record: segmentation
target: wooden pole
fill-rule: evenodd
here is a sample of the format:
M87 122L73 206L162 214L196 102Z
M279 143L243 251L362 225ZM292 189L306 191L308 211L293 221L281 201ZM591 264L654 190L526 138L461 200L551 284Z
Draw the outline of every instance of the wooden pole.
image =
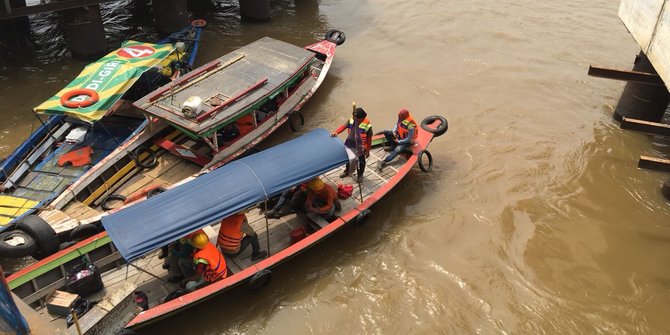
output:
M71 315L72 313L74 323L76 327L77 333L80 335L82 335L82 332L78 321L78 317L76 312L74 309L70 309Z

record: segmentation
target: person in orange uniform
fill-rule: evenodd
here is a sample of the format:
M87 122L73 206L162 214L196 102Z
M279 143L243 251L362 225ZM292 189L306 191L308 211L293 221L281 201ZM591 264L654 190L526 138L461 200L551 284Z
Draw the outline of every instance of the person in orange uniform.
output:
M196 274L182 281L188 291L192 291L204 285L213 283L226 277L227 275L227 267L225 259L221 252L217 249L215 245L210 242L207 234L203 232L198 232L191 239L191 244L197 249L193 255L193 259L196 269Z
M341 133L346 129L348 130L348 135L345 141L345 147L350 155L350 160L345 170L339 177L342 178L349 176L353 173L353 168L355 165L356 160L358 160L357 178L361 183L366 164L366 158L370 156L370 152L372 137L372 127L367 117L367 113L360 107L354 110L352 114L352 118L332 132L330 136L334 137Z
M245 209L222 220L220 226L217 242L217 246L226 254L232 256L236 256L243 252L250 244L252 247L251 261L256 261L267 257L267 251L261 251L257 234L249 224L246 216L247 210Z
M336 191L331 186L324 183L321 179L317 177L308 182L308 190L305 202L305 209L307 212L316 213L329 222L334 218L334 213L339 204Z
M417 124L406 108L402 108L398 113L398 119L392 131L386 130L383 132L386 140L386 145L391 148L389 155L381 161L379 163L377 167L380 172L383 169L385 165L392 161L396 156L412 146L418 134L418 129Z

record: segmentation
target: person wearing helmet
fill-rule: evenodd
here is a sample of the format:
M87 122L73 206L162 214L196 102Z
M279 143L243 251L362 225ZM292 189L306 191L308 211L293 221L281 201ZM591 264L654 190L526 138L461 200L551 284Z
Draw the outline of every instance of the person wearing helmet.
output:
M252 250L251 260L256 261L267 257L267 251L261 251L257 234L249 224L246 216L247 210L245 209L228 217L224 218L221 222L217 242L217 246L226 254L234 257L240 254L251 244Z
M364 109L359 107L354 110L352 114L352 118L332 132L330 136L334 137L341 133L346 129L348 130L348 135L345 141L345 147L348 153L351 158L344 171L339 177L342 178L349 176L353 173L353 169L356 164L356 160L358 161L357 178L361 183L366 163L366 158L369 157L372 138L372 127L368 119L366 118L367 114Z
M385 144L390 152L383 160L378 163L377 169L380 171L399 154L411 147L418 134L418 129L417 124L406 108L402 108L398 113L398 118L393 130L387 130L383 131L385 138Z
M182 283L188 291L192 291L206 284L213 283L226 277L227 275L227 265L224 257L214 244L211 243L207 234L203 232L198 232L191 237L191 245L196 249L193 255L193 262L196 268L196 274L183 280Z
M308 181L308 191L306 195L305 206L306 212L317 214L329 222L333 219L335 210L337 209L339 200L337 198L337 194L333 187L325 183L318 177Z

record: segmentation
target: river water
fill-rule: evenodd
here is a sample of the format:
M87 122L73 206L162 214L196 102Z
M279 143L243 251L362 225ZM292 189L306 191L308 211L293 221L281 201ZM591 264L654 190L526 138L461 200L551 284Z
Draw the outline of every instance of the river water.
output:
M620 129L611 116L625 83L586 76L589 63L629 70L639 49L617 16L617 0L565 1L499 0L406 1L394 0L290 0L272 1L273 18L270 23L254 24L240 21L237 1L227 0L200 16L208 20L199 65L266 35L304 46L334 27L345 32L348 40L339 48L328 78L304 109L307 127L335 128L347 118L353 100L367 111L375 131L391 127L397 110L406 106L418 121L435 113L449 118L449 131L429 146L436 163L430 174L415 169L394 191L375 205L365 228L348 228L276 269L271 284L257 296L238 288L143 331L150 334L285 334L658 334L670 332L670 205L659 192L666 175L636 168L639 155L661 156L668 153L668 140ZM0 151L5 155L27 135L34 124L31 109L70 81L86 63L69 59L62 38L48 16L32 26L37 31L33 56L2 59L0 77ZM153 36L152 31L117 4L110 3L105 25L112 41ZM265 145L275 144L295 136L287 127L271 137Z

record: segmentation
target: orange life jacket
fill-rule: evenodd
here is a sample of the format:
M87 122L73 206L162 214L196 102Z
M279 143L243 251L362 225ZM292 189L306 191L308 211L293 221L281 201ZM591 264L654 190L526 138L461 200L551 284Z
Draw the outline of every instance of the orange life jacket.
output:
M83 166L91 163L91 156L94 152L91 146L87 146L69 152L61 156L57 162L58 166L63 166L68 163L71 163L73 167Z
M407 138L409 134L409 130L410 128L414 128L414 132L412 140L416 139L418 134L418 129L416 121L411 117L413 116L408 116L407 118L403 120L399 120L397 124L397 130L399 137L400 140Z
M200 259L207 261L207 267L204 273L202 274L204 279L209 283L212 283L224 278L227 276L227 265L224 257L212 243L208 242L204 248L196 251L193 257L194 263L198 263Z
M237 253L240 248L242 239L244 234L241 230L241 226L246 219L246 214L235 214L223 219L221 222L219 233L217 241L217 245L225 252L231 254Z
M367 133L372 127L368 119L364 118L359 124L357 130L360 136L361 143L357 143L360 147L369 150L371 141L368 140ZM349 147L353 147L349 142L355 143L355 133L352 134L353 129L355 120L351 117L347 124L347 129L349 130L350 134L346 140L344 145L349 145Z

